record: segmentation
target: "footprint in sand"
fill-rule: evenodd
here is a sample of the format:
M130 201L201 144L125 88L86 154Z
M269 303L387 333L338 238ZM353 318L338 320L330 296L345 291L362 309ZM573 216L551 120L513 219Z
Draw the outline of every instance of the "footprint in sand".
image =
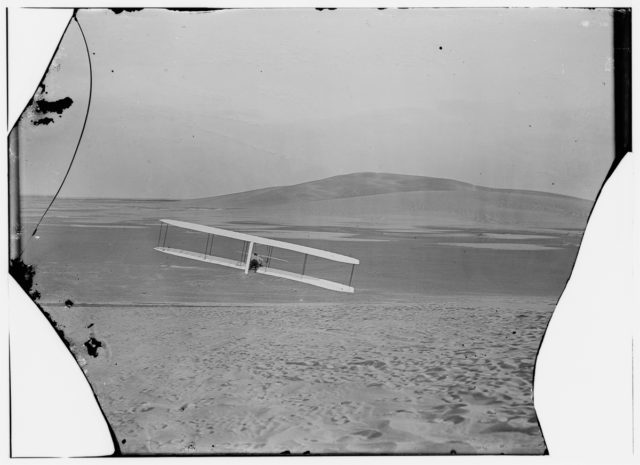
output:
M362 436L365 438L369 440L378 438L382 436L382 432L375 430L364 430L356 432L352 434Z
M465 418L459 415L451 415L443 418L444 421L450 422L456 425L465 421Z

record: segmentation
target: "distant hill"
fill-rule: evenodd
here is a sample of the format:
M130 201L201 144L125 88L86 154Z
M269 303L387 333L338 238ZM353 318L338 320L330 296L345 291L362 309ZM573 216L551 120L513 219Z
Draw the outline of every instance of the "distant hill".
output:
M336 176L319 180L288 186L280 186L260 189L213 197L193 200L189 203L207 205L215 208L276 205L294 202L326 200L390 193L420 191L474 189L474 185L447 179L395 174L362 172Z
M251 215L285 217L325 217L393 223L421 222L425 224L448 224L452 225L483 224L583 228L593 203L587 200L544 192L488 188L454 180L419 176L366 172L342 175L295 185L273 187L213 197L182 201L185 207L216 209L240 209Z

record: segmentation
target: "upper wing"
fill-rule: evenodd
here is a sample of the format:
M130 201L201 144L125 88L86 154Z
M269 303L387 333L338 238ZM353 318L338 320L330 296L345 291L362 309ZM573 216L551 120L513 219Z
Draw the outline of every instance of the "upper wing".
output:
M350 264L359 264L359 260L351 257L323 250L286 242L269 239L243 233L207 226L175 220L165 219L159 220L166 224L214 235L227 237L263 245L289 250L330 260Z

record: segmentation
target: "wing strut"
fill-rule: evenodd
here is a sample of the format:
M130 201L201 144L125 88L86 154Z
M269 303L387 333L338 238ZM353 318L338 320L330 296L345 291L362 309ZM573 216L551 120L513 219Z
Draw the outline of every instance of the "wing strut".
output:
M268 246L268 256L266 260L265 261L265 267L269 267L273 250L273 248L272 246Z
M210 239L211 235L209 233L207 236L207 241L205 246L204 257L205 258L207 257L207 253L209 246Z
M255 242L250 242L248 247L246 263L245 264L245 274L248 274L249 266L250 266L250 262L252 258L252 254L254 243Z
M165 230L163 245L163 249L165 247L168 231L169 226L167 223Z
M158 248L160 245L160 243L162 235L163 230L165 223L160 223L160 229L157 244Z

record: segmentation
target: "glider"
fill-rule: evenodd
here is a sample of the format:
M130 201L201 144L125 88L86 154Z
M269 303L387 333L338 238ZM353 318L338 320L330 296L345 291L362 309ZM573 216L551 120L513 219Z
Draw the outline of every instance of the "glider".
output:
M257 273L288 279L339 292L354 293L352 283L355 266L359 264L359 260L354 258L327 251L290 243L223 229L175 220L161 219L157 246L154 250L168 254L238 269L248 273L251 259L256 244L267 246L267 254L260 255L265 263L257 269ZM317 257L332 261L351 265L351 271L348 284L341 283L315 277L305 274L307 262L309 256ZM167 247L166 245L169 226L208 234L204 252L197 252ZM273 258L274 249L282 249L304 254L301 274L271 267L271 260L287 261ZM225 237L242 241L243 245L239 259L234 259L213 255L213 244L215 236Z

